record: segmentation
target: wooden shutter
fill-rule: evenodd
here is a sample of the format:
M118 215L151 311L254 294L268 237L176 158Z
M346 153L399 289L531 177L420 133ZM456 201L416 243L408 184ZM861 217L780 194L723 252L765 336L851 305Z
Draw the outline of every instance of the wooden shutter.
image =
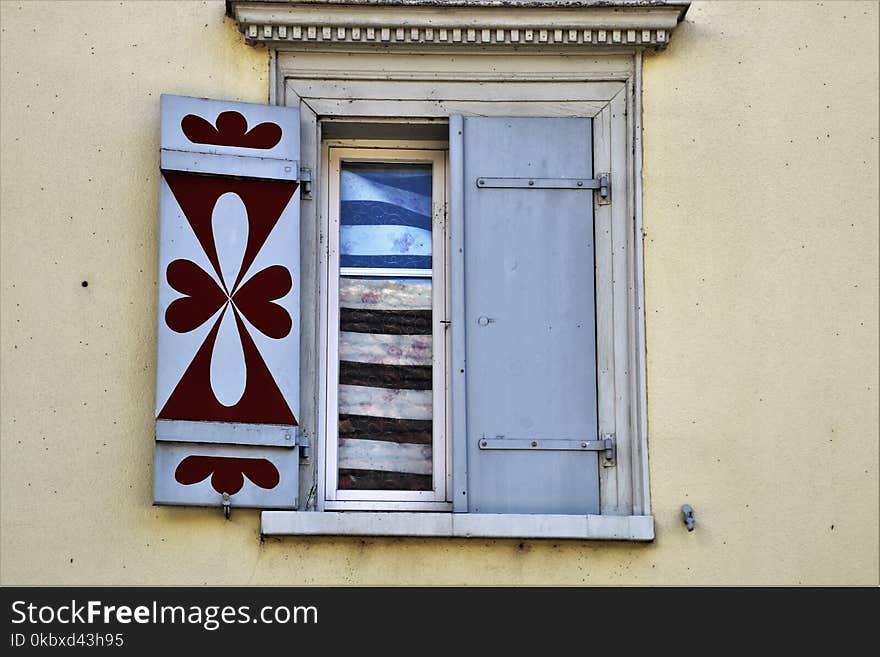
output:
M269 508L296 508L298 481L299 345L299 111L291 108L163 95L161 102L161 189L154 497L156 504L222 505L226 494L230 505Z
M451 228L452 234L453 447L455 511L486 513L599 514L599 469L597 452L584 449L597 441L596 341L595 337L593 196L586 181L592 178L592 121L584 118L497 118L452 116L450 125Z

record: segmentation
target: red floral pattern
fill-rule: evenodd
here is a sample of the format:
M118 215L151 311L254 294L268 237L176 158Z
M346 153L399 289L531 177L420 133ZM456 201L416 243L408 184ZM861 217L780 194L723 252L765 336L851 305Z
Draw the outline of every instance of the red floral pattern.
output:
M287 269L279 265L274 265L260 271L243 285L239 284L228 296L212 277L195 263L184 259L178 259L170 263L167 270L167 281L171 287L185 296L172 302L166 311L165 317L167 325L176 332L188 332L197 328L209 319L225 304L230 304L260 331L271 338L279 339L288 335L292 326L291 318L285 309L272 302L285 296L292 288L292 280Z
M282 130L277 124L269 122L260 123L248 131L247 119L237 111L226 111L219 114L216 120L216 127L202 117L191 114L185 116L181 122L182 131L191 142L196 143L259 149L272 149L280 142L282 135Z
M297 182L203 176L166 171L163 175L204 253L211 268L187 258L178 258L169 263L164 273L167 285L181 295L169 304L164 313L165 324L175 333L190 333L217 317L200 346L163 405L158 417L164 419L281 424L298 424L291 407L274 378L273 371L284 372L286 361L275 360L271 371L255 338L260 334L276 341L290 336L293 326L291 315L279 302L291 292L293 283L289 269L281 264L271 264L251 274L251 268L296 190ZM213 216L223 196L226 212L237 212L231 225L247 226L237 232L225 233L219 251ZM233 260L228 260L231 235L238 240ZM284 251L276 251L280 262L285 262ZM226 265L220 266L223 253L227 256Z
M278 470L269 460L262 458L215 457L191 455L182 460L175 470L175 480L184 485L196 484L211 476L211 483L214 490L221 494L225 493L233 495L240 491L244 484L244 476L263 489L271 489L278 485L280 478Z

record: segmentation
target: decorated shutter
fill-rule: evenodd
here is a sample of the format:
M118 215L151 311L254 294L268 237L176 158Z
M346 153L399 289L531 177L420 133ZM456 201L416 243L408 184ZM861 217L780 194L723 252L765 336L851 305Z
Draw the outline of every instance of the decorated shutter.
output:
M599 514L599 484L595 329L592 170L592 121L584 118L497 118L453 116L450 123L450 141L452 290L464 290L452 303L453 360L454 510L484 513Z
M265 508L296 508L298 487L299 335L299 111L291 108L163 95L161 102L161 187L154 499L155 504L247 506Z

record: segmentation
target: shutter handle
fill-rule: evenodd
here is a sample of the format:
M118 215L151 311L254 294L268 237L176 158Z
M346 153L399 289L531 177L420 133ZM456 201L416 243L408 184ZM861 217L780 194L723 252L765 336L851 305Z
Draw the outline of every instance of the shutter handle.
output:
M482 316L478 318L477 323L481 326L486 326L491 323L495 323L497 319L493 318L491 318L484 316Z

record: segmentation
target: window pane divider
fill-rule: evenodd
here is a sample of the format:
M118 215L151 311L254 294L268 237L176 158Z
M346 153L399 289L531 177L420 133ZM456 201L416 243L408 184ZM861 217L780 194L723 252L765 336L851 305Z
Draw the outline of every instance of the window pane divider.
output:
M340 276L353 276L374 277L387 276L401 278L431 278L433 274L432 270L428 269L396 268L391 267L385 268L342 267L339 268Z

